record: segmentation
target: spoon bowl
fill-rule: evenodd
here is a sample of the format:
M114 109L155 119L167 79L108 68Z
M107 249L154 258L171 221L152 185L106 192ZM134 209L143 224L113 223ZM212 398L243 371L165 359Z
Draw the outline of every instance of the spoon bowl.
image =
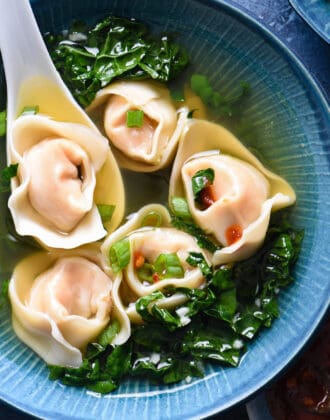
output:
M97 130L94 124L77 103L59 75L49 55L35 19L29 0L0 0L0 46L6 78L7 90L7 156L10 140L12 123L26 106L38 106L40 113L47 115L59 121L68 121L72 123L79 123Z

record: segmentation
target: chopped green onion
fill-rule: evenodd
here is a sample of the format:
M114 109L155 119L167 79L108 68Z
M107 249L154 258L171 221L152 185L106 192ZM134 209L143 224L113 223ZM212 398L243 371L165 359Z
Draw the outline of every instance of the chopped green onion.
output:
M141 110L128 110L126 114L126 124L128 128L136 127L141 128L143 124L144 114L145 113Z
M141 223L141 227L149 226L156 227L160 227L162 224L162 218L161 214L155 211L150 211L152 212L147 213L145 217L143 219Z
M172 210L174 215L181 218L185 220L191 220L192 218L189 209L188 205L187 200L181 197L172 197L171 200L171 204Z
M167 254L160 254L157 258L154 264L154 268L156 273L160 275L160 278L184 278L184 270L178 257L176 253L169 253Z
M25 106L22 111L20 115L22 116L33 115L37 114L39 111L39 106L37 105L35 106Z
M110 263L114 273L117 273L127 266L130 260L130 245L129 240L125 238L115 243L110 247L109 256Z
M175 89L170 91L171 98L176 102L183 102L185 101L185 97L182 89Z
M192 178L192 187L195 199L198 199L198 196L201 191L207 186L212 184L214 180L214 171L211 167L206 169L197 171Z
M136 270L138 278L142 281L145 281L149 283L153 283L154 282L153 278L153 274L155 273L154 267L152 264L148 263L144 263L141 267Z
M98 204L97 207L101 217L103 223L109 222L111 219L113 215L115 209L115 205Z
M0 113L0 136L4 136L6 133L6 112L5 110L1 112Z

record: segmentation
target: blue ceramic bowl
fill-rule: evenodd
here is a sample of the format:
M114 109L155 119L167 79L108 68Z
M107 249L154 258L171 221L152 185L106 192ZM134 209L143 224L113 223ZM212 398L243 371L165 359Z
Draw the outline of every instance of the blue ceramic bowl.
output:
M305 345L324 315L329 305L330 287L330 205L330 171L329 113L325 101L312 79L292 54L266 30L260 27L249 17L220 1L165 0L161 1L95 0L36 0L32 2L41 31L65 29L73 19L95 20L109 14L134 17L150 24L156 29L175 33L177 41L185 45L189 51L195 71L206 74L214 86L225 93L229 93L242 79L251 83L251 95L245 108L245 116L254 129L244 140L249 147L257 149L269 167L283 176L295 187L298 199L293 215L295 226L306 228L302 252L295 270L295 283L280 295L281 316L269 330L264 330L250 347L238 368L228 368L208 365L203 379L167 386L155 386L140 380L128 380L115 392L103 397L98 397L81 389L65 387L59 383L49 381L47 368L41 360L15 337L11 327L9 309L1 309L0 317L0 398L22 410L44 418L55 419L124 419L129 418L150 419L175 419L200 418L224 410L245 399L276 376Z

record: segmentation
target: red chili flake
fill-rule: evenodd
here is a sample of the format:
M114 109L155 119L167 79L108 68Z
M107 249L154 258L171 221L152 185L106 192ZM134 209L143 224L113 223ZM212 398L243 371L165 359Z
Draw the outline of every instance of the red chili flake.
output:
M154 282L158 282L160 279L160 277L158 273L154 273L152 276L152 278Z
M142 267L145 262L145 258L141 252L137 251L134 254L134 269L138 269L138 268Z
M229 246L233 244L239 240L242 236L243 235L243 231L242 227L238 224L233 224L227 228L225 234L227 243Z

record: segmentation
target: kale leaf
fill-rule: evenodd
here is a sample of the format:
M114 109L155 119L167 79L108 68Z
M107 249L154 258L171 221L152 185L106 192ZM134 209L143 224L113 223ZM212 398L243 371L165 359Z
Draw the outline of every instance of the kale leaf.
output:
M220 249L220 247L214 243L206 233L200 228L196 225L192 219L188 220L184 218L176 216L173 216L171 220L172 226L189 234L193 236L197 239L197 242L200 247L209 251L213 253L218 249Z
M0 174L0 192L9 192L10 190L10 180L17 175L18 168L18 164L11 164L2 170Z
M118 323L108 327L95 343L89 344L86 356L81 367L77 369L50 366L50 379L59 379L65 384L76 386L84 386L96 392L103 393L111 392L119 386L121 380L126 376L139 376L144 377L156 383L171 383L194 377L203 377L203 362L224 363L233 367L238 365L249 341L255 337L262 327L269 327L274 319L279 315L277 296L280 290L292 282L292 270L299 253L304 231L294 229L281 212L272 221L261 249L252 257L240 262L219 267L204 267L200 254L191 254L197 266L201 265L207 280L205 288L195 289L170 287L141 298L136 302L136 309L145 322L132 327L132 333L128 343L114 348L109 344L119 329ZM157 307L158 301L175 293L183 294L185 302L172 310Z
M188 64L188 56L185 49L171 41L167 35L152 36L145 25L133 19L128 19L110 16L91 29L81 23L75 23L66 36L58 35L46 35L46 41L54 63L68 87L80 104L85 107L91 103L97 91L115 79L150 79L167 82L177 77Z

